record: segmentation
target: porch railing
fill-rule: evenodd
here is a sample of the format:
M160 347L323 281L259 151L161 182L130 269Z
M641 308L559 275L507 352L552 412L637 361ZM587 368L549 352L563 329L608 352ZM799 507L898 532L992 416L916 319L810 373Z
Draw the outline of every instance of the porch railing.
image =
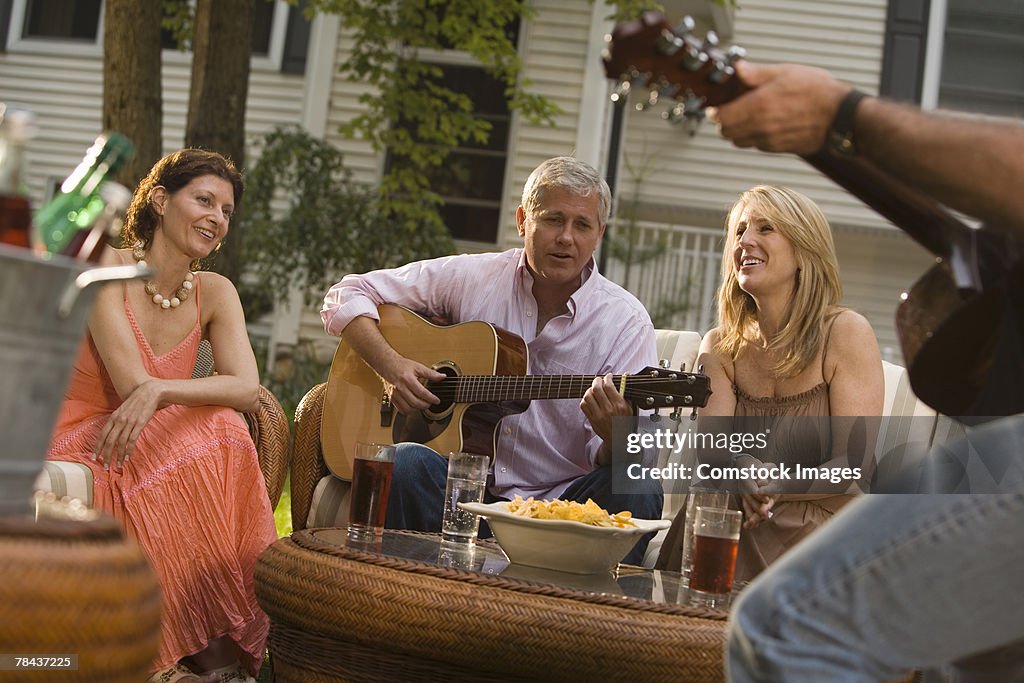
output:
M643 221L624 226L617 232L615 224L609 227L616 246L609 254L605 268L605 275L631 292L648 308L656 327L696 331L704 335L715 323L715 294L720 278L721 230Z

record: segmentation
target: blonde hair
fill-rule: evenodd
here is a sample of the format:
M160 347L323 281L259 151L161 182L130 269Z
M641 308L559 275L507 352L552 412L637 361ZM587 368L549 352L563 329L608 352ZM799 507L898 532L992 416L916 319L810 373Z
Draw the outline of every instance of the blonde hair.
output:
M599 199L599 226L605 226L608 220L611 207L611 193L608 184L593 167L571 156L562 156L549 159L541 163L531 174L525 184L520 203L528 216L533 216L542 202L545 190L551 188L562 188L575 195L586 197L596 193Z
M721 267L722 283L718 291L718 323L721 334L716 350L735 359L743 348L754 340L752 336L757 324L757 310L753 297L739 287L733 254L737 238L736 229L744 210L766 221L792 243L798 267L793 293L780 331L772 339L764 340L770 349L779 351L782 357L772 369L784 378L800 374L815 358L824 343L825 323L834 315L842 294L838 265L832 234L827 218L813 201L797 191L779 186L760 185L743 192L729 213Z

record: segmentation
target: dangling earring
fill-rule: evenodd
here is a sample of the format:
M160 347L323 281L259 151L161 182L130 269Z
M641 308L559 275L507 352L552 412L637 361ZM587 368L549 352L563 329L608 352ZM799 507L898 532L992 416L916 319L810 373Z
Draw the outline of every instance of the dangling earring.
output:
M145 247L144 243L141 239L137 239L132 246L132 253L133 257L137 262L145 258Z
M219 242L215 247L213 251L215 253L216 253L220 251L223 244L223 242Z

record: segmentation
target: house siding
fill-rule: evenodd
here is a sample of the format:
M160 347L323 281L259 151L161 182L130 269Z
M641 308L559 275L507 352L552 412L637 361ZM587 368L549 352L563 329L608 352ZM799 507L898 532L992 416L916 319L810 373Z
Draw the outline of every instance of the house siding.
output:
M27 107L36 114L38 133L29 146L26 157L27 169L26 180L33 205L39 207L49 195L53 184L61 181L71 172L95 137L101 132L102 116L103 70L102 57L98 49L94 54L46 54L38 51L20 52L15 50L0 54L0 92L8 105ZM246 136L251 156L252 144L275 126L302 121L303 77L254 66L251 71L246 117ZM186 55L164 50L162 70L163 102L163 151L168 152L183 146L192 65Z
M359 97L368 91L369 86L345 78L340 72L341 66L351 55L354 39L352 31L341 28L335 54L335 62L329 86L331 95L328 109L325 139L343 152L345 160L345 164L353 173L353 179L358 182L374 184L380 181L383 167L383 155L376 153L369 142L359 139L345 139L339 131L340 127L364 111L364 107L359 101Z
M575 153L583 86L581 79L588 50L592 12L591 3L581 0L536 0L533 4L537 16L522 25L520 44L522 63L521 78L530 83L530 91L545 96L561 109L552 126L527 122L518 112L514 112L510 136L509 160L506 169L504 198L502 210L503 224L499 234L499 248L508 248L523 244L516 231L514 215L520 200L523 186L532 170L547 158Z

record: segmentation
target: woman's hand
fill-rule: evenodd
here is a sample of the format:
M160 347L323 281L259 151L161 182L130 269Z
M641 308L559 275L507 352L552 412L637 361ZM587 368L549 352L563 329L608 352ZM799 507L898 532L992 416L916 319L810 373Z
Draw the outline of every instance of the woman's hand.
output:
M740 494L744 517L744 528L751 529L770 519L773 515L771 509L777 500L772 490L775 484L772 480L764 479L744 478L739 480ZM762 467L766 464L750 454L739 454L734 461L734 466L753 469Z
M743 527L747 529L752 529L769 520L774 516L772 509L776 501L776 496L759 493L745 493L740 495L744 514L744 520Z
M119 469L130 456L141 433L152 416L160 406L162 394L161 380L151 379L136 387L128 397L111 415L100 434L93 459L103 464L105 469Z

